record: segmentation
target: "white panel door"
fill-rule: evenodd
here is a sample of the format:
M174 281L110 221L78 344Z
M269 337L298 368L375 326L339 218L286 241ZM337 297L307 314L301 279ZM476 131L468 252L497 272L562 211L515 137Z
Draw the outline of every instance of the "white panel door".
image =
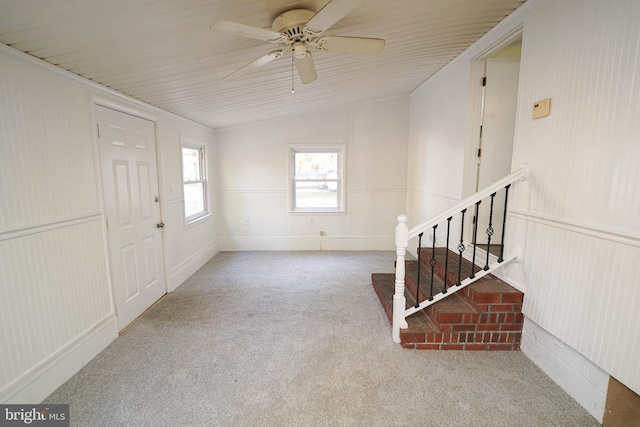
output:
M158 186L154 124L150 121L104 107L96 106L96 113L99 129L99 145L101 168L108 232L110 263L119 331L123 329L166 293L164 274L161 228L156 225L161 222L158 198Z
M511 171L519 75L520 63L520 58L491 58L486 60L486 74L487 80L485 90L482 127L481 152L478 175L477 189L479 190L508 175ZM493 234L491 244L499 244L502 236L502 227L504 211L504 191L500 191L495 198L492 219ZM488 199L482 202L479 212L479 222L477 243L487 243L487 226L490 215L490 201Z

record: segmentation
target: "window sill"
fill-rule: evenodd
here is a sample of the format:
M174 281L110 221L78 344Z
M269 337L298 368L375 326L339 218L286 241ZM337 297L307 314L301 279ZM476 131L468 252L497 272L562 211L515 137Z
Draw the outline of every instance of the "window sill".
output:
M290 210L288 213L291 215L307 215L311 214L316 215L345 215L348 213L344 210L320 210L310 209L308 210Z
M206 212L200 216L187 220L185 218L184 228L186 229L196 225L199 223L212 217L212 213Z

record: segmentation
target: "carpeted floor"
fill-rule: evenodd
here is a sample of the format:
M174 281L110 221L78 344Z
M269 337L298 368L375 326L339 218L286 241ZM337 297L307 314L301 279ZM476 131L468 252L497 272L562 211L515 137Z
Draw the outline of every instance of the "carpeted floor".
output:
M391 340L391 328L371 286L370 273L393 271L393 252L222 252L214 258L176 290L147 313L70 380L48 397L46 403L70 403L72 426L492 426L598 426L598 422L565 393L520 352L445 352L403 350Z

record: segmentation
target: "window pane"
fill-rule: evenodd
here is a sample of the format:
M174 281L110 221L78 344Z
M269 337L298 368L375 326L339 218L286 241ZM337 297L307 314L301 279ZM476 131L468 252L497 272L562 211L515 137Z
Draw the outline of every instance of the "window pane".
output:
M187 218L193 215L205 211L204 200L204 183L194 183L192 184L184 184L184 193L185 215Z
M336 152L326 153L311 153L297 152L295 155L295 180L306 179L317 179L336 178L336 174L338 169L338 156ZM334 177L332 177L326 175L333 173Z
M337 191L331 189L331 187L336 187L336 182L319 181L315 182L296 182L296 208L338 208L338 202Z
M183 177L184 181L196 181L201 180L201 174L199 156L199 150L197 149L183 147L182 151L183 155Z

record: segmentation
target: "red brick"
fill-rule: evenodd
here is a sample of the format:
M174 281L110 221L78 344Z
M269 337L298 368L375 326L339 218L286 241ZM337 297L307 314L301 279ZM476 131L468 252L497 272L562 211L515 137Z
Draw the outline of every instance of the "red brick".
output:
M473 305L476 310L480 312L487 312L489 306L487 305L477 305L475 304Z
M441 312L443 313L436 313L434 317L437 322L444 323L462 323L463 318L463 314L461 313Z
M497 323L497 313L486 313L482 315L481 323Z
M465 314L463 319L463 323L478 323L480 315L481 314L475 313L469 313Z
M465 346L465 350L472 351L485 351L488 349L488 345L486 344L466 344Z
M481 293L475 292L472 298L473 301L477 303L500 303L501 301L501 294L497 293Z
M491 333L476 333L474 339L475 337L475 342L479 343L482 342L490 342Z
M489 305L489 311L494 312L498 311L501 312L508 312L515 311L513 305L505 304L493 304Z
M441 350L463 350L464 348L464 344L442 344L441 346Z
M488 346L488 350L493 351L516 350L517 349L513 347L516 345L510 344L491 344L489 345Z
M410 333L402 333L401 331L401 342L402 344L407 343L425 342L425 333L414 332Z
M439 350L440 348L440 344L416 344L415 347L418 350Z
M523 296L525 296L521 293L511 292L509 293L503 293L502 296L502 303L522 303L523 301Z
M414 344L402 344L402 347L406 349L415 349L416 347L416 345Z
M516 317L515 322L518 323L523 323L524 319L524 315L521 313L516 313Z
M443 334L441 333L429 333L427 336L426 342L433 343L438 343L442 342L443 338Z
M499 327L504 331L521 331L522 329L522 325L520 324L503 324Z
M495 331L499 330L499 325L495 324L478 324L476 328L478 332L479 331Z
M452 326L452 331L475 331L476 329L476 325L470 324L455 324L453 325Z

